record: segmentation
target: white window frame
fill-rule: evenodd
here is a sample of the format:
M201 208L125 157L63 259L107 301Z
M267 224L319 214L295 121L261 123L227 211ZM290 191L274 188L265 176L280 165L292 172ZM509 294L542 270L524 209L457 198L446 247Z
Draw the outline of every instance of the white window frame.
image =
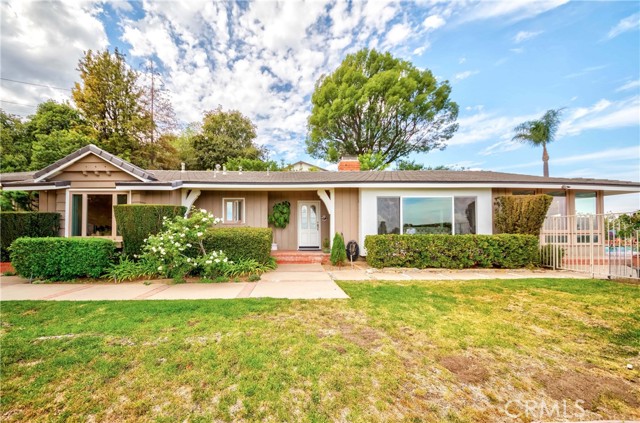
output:
M244 224L246 219L246 202L245 198L241 197L226 197L222 199L222 212L223 224ZM227 220L226 205L227 201L241 201L242 203L241 220L237 220L229 221ZM235 211L235 206L234 209Z
M106 236L88 236L86 232L88 205L87 195L95 194L96 195L103 195L112 194L112 204L117 206L117 195L127 195L127 202L124 204L131 204L131 191L119 191L111 189L69 189L66 193L65 205L66 209L65 218L65 237L72 237L71 232L71 226L72 214L71 203L72 195L82 195L81 235L77 235L74 237L80 237L103 238L112 239L118 241L122 241L122 236L117 235L117 227L115 213L112 212L112 235Z

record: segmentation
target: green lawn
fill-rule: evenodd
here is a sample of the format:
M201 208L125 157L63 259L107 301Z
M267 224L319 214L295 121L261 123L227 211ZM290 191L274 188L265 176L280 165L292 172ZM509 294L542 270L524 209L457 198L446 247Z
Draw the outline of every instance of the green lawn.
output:
M553 414L553 404L566 408L569 418L588 420L640 417L640 287L604 281L533 279L456 282L339 283L353 299L328 301L246 300L101 302L3 302L1 306L1 337L2 371L0 420L4 421L274 421L363 421L398 421L505 422L538 420L542 400ZM555 414L544 420L559 420L563 415Z

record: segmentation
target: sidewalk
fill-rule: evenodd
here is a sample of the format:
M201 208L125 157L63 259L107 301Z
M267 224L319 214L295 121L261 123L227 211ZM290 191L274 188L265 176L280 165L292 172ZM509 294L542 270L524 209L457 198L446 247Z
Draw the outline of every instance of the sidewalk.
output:
M358 264L337 268L328 267L328 271L319 264L287 264L279 266L277 270L263 274L260 282L218 283L194 283L174 284L169 280L154 280L145 282L125 283L68 284L57 283L30 284L27 280L19 277L0 276L0 301L23 300L49 300L72 301L103 300L147 300L202 299L266 298L307 299L345 299L349 297L334 281L366 281L457 280L545 278L565 278L588 279L587 275L564 271L540 270L497 270L474 269L456 270L434 269L421 270L415 269L372 269Z
M275 271L264 274L260 282L214 283L194 283L172 284L170 280L157 280L131 283L79 284L48 283L42 284L30 284L25 278L0 276L0 301L23 300L48 300L71 301L104 300L147 300L267 298L310 299L345 299L349 297L330 277L319 264L314 265L282 265Z

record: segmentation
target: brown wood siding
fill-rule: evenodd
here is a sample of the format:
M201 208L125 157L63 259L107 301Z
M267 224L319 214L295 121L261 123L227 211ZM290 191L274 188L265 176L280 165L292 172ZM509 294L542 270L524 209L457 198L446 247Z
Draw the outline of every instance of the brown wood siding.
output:
M134 204L156 204L177 205L181 205L181 193L178 189L173 191L133 191L131 203Z
M244 206L245 210L245 222L242 224L221 224L224 226L237 226L268 227L267 215L268 211L267 207L268 199L268 193L261 191L203 191L194 204L195 208L203 208L212 213L218 217L222 217L222 204L223 198L243 198L245 202Z
M346 244L351 240L359 240L359 189L355 188L346 188L344 189L335 189L335 230L343 235Z
M278 245L278 250L298 250L298 201L320 201L321 217L326 216L327 220L321 222L321 245L325 238L329 238L330 225L329 214L324 204L319 198L315 191L296 191L294 192L269 192L268 211L269 213L275 203L287 200L291 203L291 213L289 225L285 229L274 228L274 240Z

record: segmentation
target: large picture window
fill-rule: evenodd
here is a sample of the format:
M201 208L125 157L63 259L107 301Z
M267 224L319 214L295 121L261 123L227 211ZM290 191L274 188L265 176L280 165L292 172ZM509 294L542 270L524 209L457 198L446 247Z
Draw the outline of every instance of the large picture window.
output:
M402 212L403 234L452 234L452 206L450 197L437 198L421 197L408 197L402 199Z
M377 234L475 234L477 229L477 197L377 197Z
M121 235L117 231L115 217L113 211L113 205L118 204L128 204L128 194L109 192L87 192L85 193L71 193L71 200L70 223L70 236L79 236L113 237Z

